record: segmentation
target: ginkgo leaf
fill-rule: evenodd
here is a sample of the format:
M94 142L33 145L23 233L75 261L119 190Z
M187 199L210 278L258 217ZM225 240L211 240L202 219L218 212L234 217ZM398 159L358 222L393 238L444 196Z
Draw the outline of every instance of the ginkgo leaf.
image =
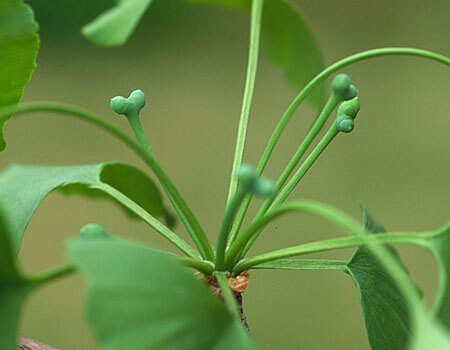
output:
M311 31L299 11L290 0L266 0L264 4L262 22L261 38L263 49L269 58L283 69L288 80L298 88L302 87L324 68L323 60L320 48ZM152 0L118 0L117 5L98 16L94 21L83 27L82 33L96 44L106 46L122 45L129 37ZM246 10L250 9L250 0L186 0L192 3L211 3ZM324 98L324 87L320 85L314 89L307 98L316 108L321 108Z
M369 341L373 350L402 350L406 348L411 336L411 323L408 303L389 274L383 266L374 256L371 252L369 247L361 246L354 253L348 264L348 271L354 282L357 289L360 300ZM373 219L365 207L364 209L364 227L367 232L373 234L385 232L384 227ZM386 246L386 248L396 257L399 264L404 267L397 255L392 247Z
M2 0L0 3L0 108L18 103L22 96L24 88L30 79L32 73L36 67L36 58L39 47L39 39L37 34L38 26L34 19L34 14L30 7L24 4L23 0ZM0 123L0 152L3 151L6 145L3 134L3 127L6 121L6 119Z
M450 332L450 224L431 240L431 249L436 259L438 266L440 283L438 292L434 306L434 311L437 317L442 323L444 325L448 332Z
M96 19L82 28L82 33L96 44L104 46L114 46L124 44L134 30L142 16L153 0L117 0L117 4L112 8L99 15Z
M28 294L32 288L31 284L21 276L15 264L15 257L12 251L9 240L9 235L5 225L0 216L0 311L0 349L9 350L16 350L16 344L18 324L22 304Z
M320 48L316 40L297 7L290 0L265 0L263 9L261 39L263 51L273 62L282 67L287 79L298 88L302 88L317 74L324 68L323 60ZM188 0L189 2L202 3L213 3L226 6L248 10L250 7L250 0ZM323 85L320 85L315 88L308 97L309 102L315 107L319 109L323 105L325 91Z
M71 166L50 166L34 167L14 165L0 173L0 204L4 209L4 221L12 235L11 242L15 255L19 250L25 229L41 201L50 193L55 190L67 187L66 192L73 193L78 193L92 197L101 197L112 198L126 208L150 224L159 224L154 217L163 216L167 210L163 206L160 193L152 180L139 170L131 166L118 163L104 163L91 165ZM196 251L170 231L165 229L165 237L184 250L196 256Z
M210 292L206 285L194 277L192 273L169 256L144 246L117 240L78 240L70 240L68 246L69 258L87 278L88 286L87 316L96 337L106 350L124 350L132 346L133 350L155 349L162 350L176 349L201 350L257 349L244 330L219 299Z
M450 349L450 333L430 315L421 310L417 312L415 323L415 328L410 345L408 347L409 350L446 350Z

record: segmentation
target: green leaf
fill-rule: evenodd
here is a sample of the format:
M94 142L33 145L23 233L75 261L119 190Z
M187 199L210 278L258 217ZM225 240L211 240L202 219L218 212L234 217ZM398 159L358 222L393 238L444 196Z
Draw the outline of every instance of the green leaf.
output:
M128 165L117 163L104 163L91 165L73 166L57 166L35 167L13 165L0 173L0 204L4 209L4 219L9 230L13 235L11 239L14 253L17 254L19 250L24 231L40 202L51 192L69 186L68 193L79 193L93 197L113 198L122 205L138 214L145 219L142 208L152 216L163 216L165 212L159 192L154 183L141 171ZM167 238L177 240L177 236Z
M448 332L431 316L422 311L419 311L416 316L415 329L410 346L409 345L408 349L413 350L446 350L450 349L450 336Z
M132 166L125 164L111 163L103 165L100 176L101 181L111 186L117 190L125 194L137 204L156 217L161 217L165 215L165 210L163 206L160 192L154 182L142 171ZM73 184L61 188L61 192L67 195L74 195L83 194L92 198L104 199L110 197L104 192L97 189L90 189L81 184ZM136 214L121 204L124 211L132 217L137 218Z
M16 345L18 322L22 304L31 288L30 284L26 280L22 278L15 265L15 259L11 249L8 232L1 218L0 219L0 311L0 349L12 350L16 349Z
M320 47L298 10L291 1L279 0L265 0L264 5L261 39L263 48L270 59L277 64L282 67L288 80L298 88L302 88L318 73L324 68ZM94 21L83 27L82 33L96 44L106 46L122 45L129 37L152 0L118 0L118 4L114 7L97 17ZM192 3L212 3L246 10L250 10L250 0L186 0ZM318 109L322 106L324 99L324 87L321 85L309 94L308 100Z
M106 350L120 350L129 348L131 343L133 350L156 349L162 350L169 349L209 349L213 350L238 349L257 349L240 325L236 322L219 299L213 296L206 286L172 258L144 246L116 240L70 240L69 245L69 258L88 279L88 289L87 316L97 338Z
M2 0L0 3L0 108L5 106L17 104L21 99L25 85L28 83L36 66L35 62L39 46L39 39L37 34L38 26L34 19L33 11L20 0ZM3 127L6 121L0 122L0 152L3 151L6 145L3 135Z
M117 5L101 14L93 21L82 28L82 33L93 42L98 45L107 46L116 46L125 43L134 30L145 11L153 0L117 0Z
M211 3L229 7L233 7L238 8L250 10L251 3L250 0L186 0L187 2L192 3Z
M431 250L436 259L438 265L440 285L434 306L434 310L437 317L443 324L449 332L450 330L450 257L450 224L434 237L431 242Z
M302 88L317 74L324 68L321 51L319 46L300 13L291 2L280 0L269 0L264 2L264 10L262 22L262 37L261 37L263 48L270 58L276 63L282 67L288 80L298 88ZM317 109L321 108L324 100L324 87L322 84L315 88L308 97L308 101Z
M372 349L377 350L388 350L406 349L406 347L411 335L411 324L407 300L403 296L386 270L371 253L369 247L359 247L355 252L348 264L348 271L354 282L358 292L363 313L368 336ZM366 231L374 234L385 231L383 226L375 221L370 215L368 211L364 207L364 226ZM398 258L398 256L392 247L385 246L394 256ZM399 264L404 267L399 258L398 260Z
M302 88L317 74L324 68L323 60L320 48L311 31L297 8L291 1L279 0L266 0L264 3L261 38L263 49L270 59L277 64L282 67L288 80L298 88ZM214 3L227 6L250 9L250 0L188 0L189 2L210 3ZM313 90L308 98L309 102L318 109L322 106L324 99L324 86L320 85Z

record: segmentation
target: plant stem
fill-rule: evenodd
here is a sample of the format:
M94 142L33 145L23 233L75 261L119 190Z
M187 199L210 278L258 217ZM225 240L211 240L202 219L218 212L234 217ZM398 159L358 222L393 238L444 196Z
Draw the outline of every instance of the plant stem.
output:
M267 199L262 205L255 216L254 221L259 219L271 208L275 208L281 204L295 188L300 181L321 154L339 132L334 123L327 132L299 168L278 195L274 198ZM240 255L241 259L246 254L253 244L261 231L258 231L248 242Z
M70 265L65 265L42 273L32 277L29 279L35 286L39 286L59 279L71 275L76 271L74 267Z
M256 174L261 175L264 170L273 151L282 133L298 107L305 99L313 89L317 85L323 81L335 72L351 64L371 58L392 55L407 55L427 58L450 66L450 58L444 56L430 51L412 48L390 47L364 51L347 57L329 66L317 75L302 89L289 106L276 126L265 148L256 168ZM240 210L237 217L240 221L233 226L232 236L236 237L241 225L251 199L251 193L245 200L244 205ZM249 246L246 251L251 247Z
M289 106L278 123L267 144L264 150L256 169L257 174L262 174L275 147L282 133L298 107L316 86L335 72L351 64L370 58L393 55L407 55L427 58L450 66L450 58L444 56L430 51L412 48L406 48L392 47L390 48L383 48L364 51L347 57L331 65L314 77L300 92ZM243 206L237 216L240 221L234 225L232 234L235 238L239 229L248 206L251 199L251 194L247 197ZM285 191L280 198L291 192L293 188L288 190L286 186ZM248 251L249 245L244 251ZM264 208L267 203L263 203ZM245 254L244 252L241 257Z
M381 244L396 244L396 243L417 245L428 248L429 246L426 240L433 232L427 231L428 232L400 233L382 233L374 235L367 235L363 238L359 237L345 237L313 242L291 247L277 250L258 255L242 261L234 268L233 273L238 274L245 270L264 263L277 260L284 258L313 253L364 245L371 245L372 243Z
M213 265L204 261L201 261L197 259L193 258L186 257L176 256L176 259L180 262L187 266L195 269L198 271L203 273L207 275L212 275L214 269Z
M313 78L299 93L288 107L281 118L273 132L264 150L257 167L256 170L259 175L262 173L282 133L298 107L305 99L314 88L317 85L323 81L335 72L345 67L354 63L376 57L395 55L405 55L427 58L450 66L450 58L444 56L430 51L412 48L390 47L368 50L352 55L340 60L329 66Z
M236 320L240 320L240 316L239 311L237 307L236 300L228 284L228 280L227 276L225 272L216 271L215 273L214 271L214 277L215 277L222 292L225 304L227 308Z
M249 246L249 242L253 242L267 224L283 214L291 212L300 212L309 213L323 218L350 232L354 235L358 234L360 230L360 224L353 218L341 211L329 205L314 201L294 201L285 204L275 209L268 212L267 214L256 219L242 233L232 245L227 249L226 262L227 266L232 267L231 265L238 257L243 256L241 252L243 248Z
M238 238L230 247L227 252L226 261L226 265L230 268L241 250L244 246L248 246L248 242L252 240L260 231L260 229L279 216L285 213L292 212L303 212L315 215L325 219L340 227L356 237L365 235L364 231L361 227L360 223L344 212L326 204L314 201L295 201L293 202L287 203L269 212L264 216L253 222ZM284 250L289 251L290 247ZM284 257L283 255L278 258Z
M228 239L228 236L233 219L237 209L240 205L245 196L249 192L240 187L239 187L232 200L227 204L223 218L220 226L216 249L216 253L215 268L218 271L222 271L224 267L224 261L225 251Z
M132 139L120 129L96 115L95 114L75 106L54 102L33 102L10 106L0 109L0 123L10 117L11 115L18 116L29 113L42 111L54 113L65 113L62 115L68 115L91 123L103 129L119 139L132 150L154 171L163 187L167 192L166 193L178 192L167 176L158 164ZM180 237L149 214L145 220L149 225L179 248L181 248L172 241L166 233L177 236L179 241L183 241L184 248L190 248L189 251L193 250L188 243L184 242ZM181 249L186 253L187 249ZM163 231L160 227L164 227ZM211 261L214 259L211 256Z
M285 168L275 184L276 191L275 195L267 199L263 204L269 207L282 187L285 183L313 141L321 130L331 114L341 100L342 99L333 92L317 118L310 130ZM235 240L249 206L253 194L249 194L245 199L238 213L232 228L229 241L230 245Z
M321 154L339 132L334 123L324 136L303 163L286 185L276 197L273 201L270 207L275 207L285 201L289 195L295 188L300 181Z
M236 145L233 163L230 180L230 184L228 194L227 205L232 199L237 189L237 179L236 174L242 163L243 155L245 144L247 128L254 88L258 61L259 45L262 13L264 0L252 0L250 23L250 30L249 51L245 87L238 130Z
M33 339L28 338L23 336L18 336L17 350L60 350L50 345L49 345L41 343Z
M147 155L158 168L158 171L165 181L161 181L161 184L173 206L187 230L191 238L198 249L201 255L204 259L213 260L214 256L211 245L204 231L178 191L173 188L170 191L166 186L170 181L166 174L163 172L161 166L156 157L143 131L138 112L128 116L128 120L139 144Z
M197 250L196 250L184 240L172 231L166 226L133 201L116 189L109 185L102 183L97 186L101 189L104 188L106 192L111 194L118 202L124 205L132 211L145 222L148 224L165 238L173 245L179 249L188 256L195 259L201 259Z

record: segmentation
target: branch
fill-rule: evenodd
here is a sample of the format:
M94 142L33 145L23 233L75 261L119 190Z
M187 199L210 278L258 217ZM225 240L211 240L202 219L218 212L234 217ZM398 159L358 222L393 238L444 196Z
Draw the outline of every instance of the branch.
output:
M17 348L19 350L58 350L57 348L50 346L22 336L19 336Z

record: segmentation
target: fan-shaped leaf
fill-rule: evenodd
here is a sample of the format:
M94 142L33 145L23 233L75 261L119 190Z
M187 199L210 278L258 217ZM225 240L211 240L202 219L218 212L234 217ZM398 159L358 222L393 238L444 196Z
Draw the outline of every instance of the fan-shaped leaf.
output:
M265 0L263 10L261 38L263 49L270 59L277 64L282 67L288 80L298 88L304 87L307 83L312 78L324 68L324 65L320 48L310 29L294 4L288 0ZM250 0L188 0L189 2L204 3L214 3L237 8L250 9ZM324 88L321 84L313 90L308 98L314 107L321 108L324 98Z
M104 46L114 46L124 44L134 30L145 11L153 0L118 0L117 5L101 14L93 21L82 28L82 33L96 44Z
M144 246L116 240L70 240L69 245L69 258L87 278L89 286L87 316L100 343L108 350L128 349L132 343L134 350L156 349L163 350L173 349L202 350L256 349L257 348L221 302L187 270L172 258Z
M28 83L36 66L35 62L39 46L39 39L37 34L38 26L34 19L33 11L20 0L2 0L0 3L0 108L10 105L17 104L21 99L25 85ZM0 122L0 152L3 151L6 145L3 135L3 128L5 121Z
M409 311L407 302L386 270L383 266L373 255L368 247L362 246L357 249L348 264L348 271L354 282L357 289L360 300L370 344L373 350L402 350L406 348L411 335L411 325ZM368 211L364 207L364 226L366 231L373 234L385 231L383 226L375 221L370 215ZM393 248L386 246L389 251L398 258ZM397 262L403 266L399 258Z
M34 167L13 165L8 168L0 174L0 204L4 209L4 219L9 230L13 235L11 241L15 255L18 252L25 229L39 204L48 194L57 189L63 189L67 186L66 193L79 193L93 197L102 197L113 198L128 210L132 210L136 215L140 215L145 221L148 216L163 216L166 211L162 204L160 193L152 180L139 170L131 166L118 163L104 163L91 165L73 166L56 166ZM183 245L177 236L168 233L167 238L178 242Z
M31 289L31 285L21 276L16 267L14 262L15 258L12 252L6 227L0 217L0 311L0 348L6 350L16 350L16 345L18 322L22 304L28 293Z
M441 321L449 333L450 331L450 259L450 224L431 240L431 249L438 263L440 284L434 308L437 318Z

